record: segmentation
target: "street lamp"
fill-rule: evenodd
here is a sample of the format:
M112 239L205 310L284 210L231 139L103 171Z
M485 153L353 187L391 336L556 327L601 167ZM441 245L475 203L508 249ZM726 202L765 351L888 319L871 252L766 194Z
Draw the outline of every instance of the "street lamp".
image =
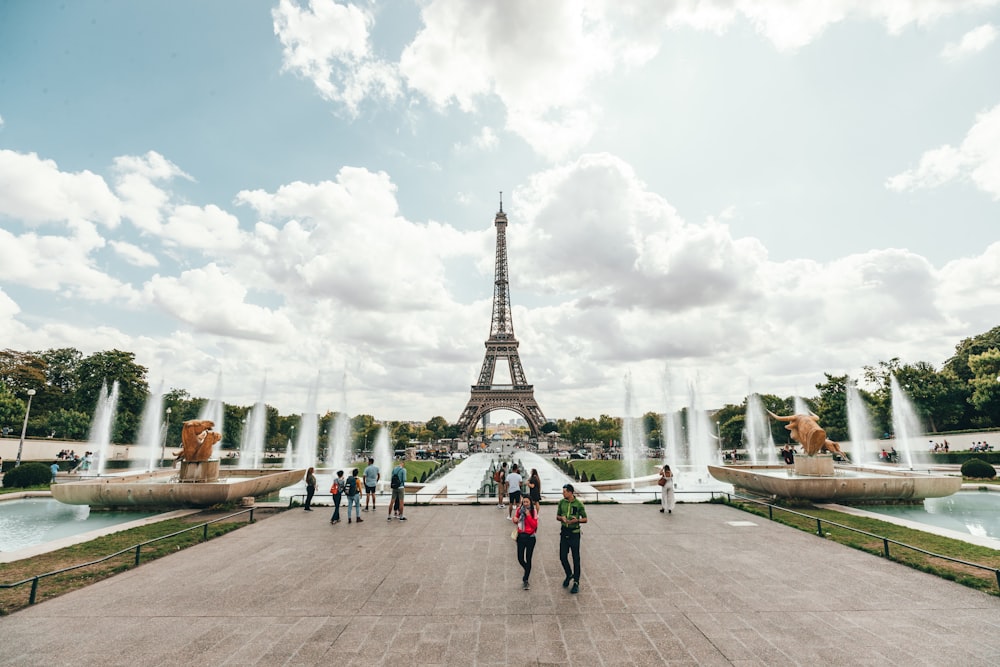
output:
M29 398L27 405L23 423L16 460L15 467L20 466L22 452L30 410L32 399L36 393L36 389L30 389L26 392Z
M161 442L161 461L160 465L162 465L162 462L165 458L165 443L168 436L170 416L172 411L171 407L167 407L165 411L166 417L166 421L162 439Z

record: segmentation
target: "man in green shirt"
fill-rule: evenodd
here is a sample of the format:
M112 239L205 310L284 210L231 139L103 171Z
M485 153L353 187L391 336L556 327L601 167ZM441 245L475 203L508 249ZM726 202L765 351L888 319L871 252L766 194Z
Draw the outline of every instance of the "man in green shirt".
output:
M575 497L573 484L565 484L562 489L563 499L559 502L557 512L557 520L561 523L560 538L560 560L566 576L562 584L564 588L568 587L572 579L573 583L570 593L578 594L580 577L580 539L581 533L580 524L587 523L587 517L585 508L582 502ZM568 555L572 552L573 566L571 571Z

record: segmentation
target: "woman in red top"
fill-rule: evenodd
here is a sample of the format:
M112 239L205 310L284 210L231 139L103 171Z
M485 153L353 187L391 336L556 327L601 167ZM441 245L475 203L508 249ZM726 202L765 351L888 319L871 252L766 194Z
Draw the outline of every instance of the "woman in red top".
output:
M524 496L521 500L521 504L513 514L512 521L517 527L517 537L516 541L518 561L524 571L522 582L523 590L529 590L529 580L532 556L535 545L535 535L538 524L538 513L534 508L530 497Z

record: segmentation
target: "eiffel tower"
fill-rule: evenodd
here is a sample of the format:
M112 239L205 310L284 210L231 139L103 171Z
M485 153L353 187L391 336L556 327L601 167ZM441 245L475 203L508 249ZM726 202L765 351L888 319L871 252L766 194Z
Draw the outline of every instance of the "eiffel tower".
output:
M504 409L520 414L526 420L532 436L537 438L546 420L534 397L533 386L528 384L518 354L519 344L514 335L510 304L506 238L507 217L502 208L502 192L500 208L495 218L497 234L493 306L490 334L485 343L486 351L478 382L471 387L471 396L457 424L460 433L464 438L471 435L478 421L492 411ZM493 384L497 360L505 360L508 364L512 384Z

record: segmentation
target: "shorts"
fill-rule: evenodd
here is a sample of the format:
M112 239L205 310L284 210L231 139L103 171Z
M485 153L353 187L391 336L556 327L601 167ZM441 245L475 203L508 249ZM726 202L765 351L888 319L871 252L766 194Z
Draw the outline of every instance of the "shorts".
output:
M391 489L392 495L392 500L405 501L405 497L404 488L400 487Z
M511 505L516 505L520 504L521 499L522 495L520 491L514 491L509 494L509 501Z
M364 484L366 493L371 494L375 493L376 491L376 486L374 485L369 485L366 483Z

